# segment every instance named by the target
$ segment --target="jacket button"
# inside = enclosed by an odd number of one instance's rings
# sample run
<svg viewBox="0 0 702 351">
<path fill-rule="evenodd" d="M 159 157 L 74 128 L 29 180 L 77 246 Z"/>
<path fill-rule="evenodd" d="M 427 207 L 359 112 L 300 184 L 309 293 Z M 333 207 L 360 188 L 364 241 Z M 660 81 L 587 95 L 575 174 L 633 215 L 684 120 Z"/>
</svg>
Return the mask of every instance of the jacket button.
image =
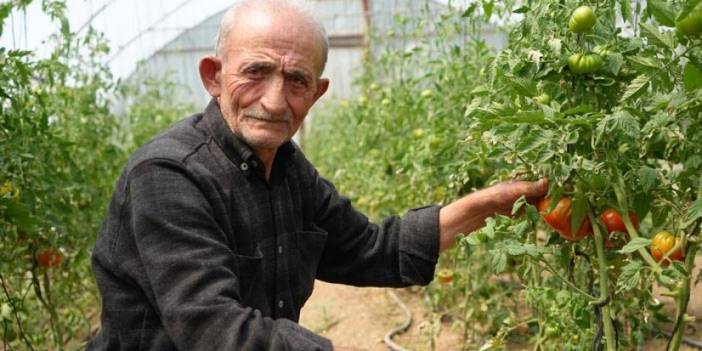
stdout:
<svg viewBox="0 0 702 351">
<path fill-rule="evenodd" d="M 281 310 L 284 306 L 284 302 L 283 300 L 279 300 L 278 305 L 278 306 Z"/>
<path fill-rule="evenodd" d="M 249 169 L 249 165 L 245 162 L 240 165 L 240 169 L 243 171 L 247 171 Z"/>
</svg>

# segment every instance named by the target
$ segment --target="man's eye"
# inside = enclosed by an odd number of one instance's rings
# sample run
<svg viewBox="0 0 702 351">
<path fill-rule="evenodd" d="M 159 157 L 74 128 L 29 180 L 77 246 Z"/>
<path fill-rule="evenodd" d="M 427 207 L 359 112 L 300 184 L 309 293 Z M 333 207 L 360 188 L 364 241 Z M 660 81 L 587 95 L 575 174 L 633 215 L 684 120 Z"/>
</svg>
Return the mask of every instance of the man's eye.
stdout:
<svg viewBox="0 0 702 351">
<path fill-rule="evenodd" d="M 306 79 L 304 77 L 294 76 L 293 76 L 288 79 L 293 83 L 294 86 L 299 87 L 307 87 L 308 84 Z"/>
<path fill-rule="evenodd" d="M 245 70 L 245 74 L 250 78 L 255 79 L 259 79 L 264 77 L 265 75 L 265 71 L 264 69 L 259 67 L 254 67 L 256 68 L 252 68 Z"/>
</svg>

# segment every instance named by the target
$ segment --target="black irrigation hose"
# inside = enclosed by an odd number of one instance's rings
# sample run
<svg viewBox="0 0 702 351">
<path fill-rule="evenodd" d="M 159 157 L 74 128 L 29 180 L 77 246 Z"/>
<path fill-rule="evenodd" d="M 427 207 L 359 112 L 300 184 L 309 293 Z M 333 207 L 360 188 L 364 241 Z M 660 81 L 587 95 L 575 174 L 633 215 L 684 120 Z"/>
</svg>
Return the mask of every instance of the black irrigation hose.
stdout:
<svg viewBox="0 0 702 351">
<path fill-rule="evenodd" d="M 391 340 L 396 335 L 404 333 L 411 326 L 412 322 L 412 316 L 410 311 L 407 307 L 395 293 L 395 292 L 390 289 L 385 289 L 390 296 L 398 305 L 403 311 L 405 315 L 405 321 L 399 326 L 389 331 L 384 337 L 383 342 L 388 346 L 390 350 L 395 351 L 408 351 Z"/>
</svg>

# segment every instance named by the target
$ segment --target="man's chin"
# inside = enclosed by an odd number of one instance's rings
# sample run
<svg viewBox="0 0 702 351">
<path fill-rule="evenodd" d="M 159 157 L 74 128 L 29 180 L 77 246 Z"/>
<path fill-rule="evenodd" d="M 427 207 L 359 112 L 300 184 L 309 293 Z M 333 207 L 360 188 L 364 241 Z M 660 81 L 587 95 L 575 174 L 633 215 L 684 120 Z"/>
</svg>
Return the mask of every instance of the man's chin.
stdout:
<svg viewBox="0 0 702 351">
<path fill-rule="evenodd" d="M 275 135 L 260 135 L 257 133 L 251 134 L 245 133 L 243 136 L 244 141 L 253 149 L 263 149 L 267 150 L 276 149 L 288 140 L 290 139 L 285 136 Z"/>
</svg>

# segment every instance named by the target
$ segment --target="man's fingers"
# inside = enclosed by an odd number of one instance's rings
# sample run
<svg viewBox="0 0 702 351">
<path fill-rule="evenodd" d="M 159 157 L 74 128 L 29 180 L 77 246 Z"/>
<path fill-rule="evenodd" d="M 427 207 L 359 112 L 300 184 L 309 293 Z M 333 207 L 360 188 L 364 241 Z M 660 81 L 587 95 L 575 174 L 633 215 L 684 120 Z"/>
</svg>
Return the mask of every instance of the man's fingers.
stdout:
<svg viewBox="0 0 702 351">
<path fill-rule="evenodd" d="M 549 182 L 548 178 L 543 178 L 535 182 L 531 182 L 525 191 L 524 195 L 528 202 L 532 204 L 536 202 L 540 199 L 545 196 L 548 191 Z"/>
</svg>

